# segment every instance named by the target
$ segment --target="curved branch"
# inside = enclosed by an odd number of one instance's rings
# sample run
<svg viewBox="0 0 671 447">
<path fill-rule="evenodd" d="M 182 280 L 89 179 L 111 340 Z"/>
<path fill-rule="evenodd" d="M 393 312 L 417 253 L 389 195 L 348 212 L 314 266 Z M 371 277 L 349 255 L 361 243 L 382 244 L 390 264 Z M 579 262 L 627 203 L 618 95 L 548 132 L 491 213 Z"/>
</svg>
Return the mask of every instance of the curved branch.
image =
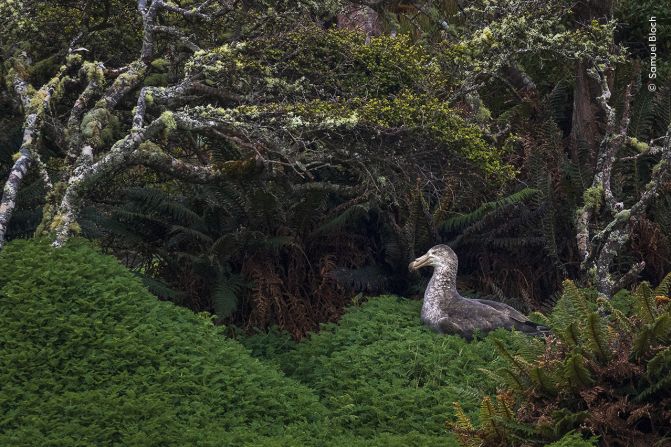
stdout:
<svg viewBox="0 0 671 447">
<path fill-rule="evenodd" d="M 19 156 L 14 163 L 4 187 L 2 197 L 0 200 L 0 249 L 3 247 L 9 222 L 16 204 L 16 198 L 22 181 L 29 169 L 32 162 L 32 152 L 31 147 L 34 142 L 34 137 L 38 119 L 36 114 L 31 114 L 26 119 L 24 127 L 24 133 L 22 145 L 19 151 Z"/>
</svg>

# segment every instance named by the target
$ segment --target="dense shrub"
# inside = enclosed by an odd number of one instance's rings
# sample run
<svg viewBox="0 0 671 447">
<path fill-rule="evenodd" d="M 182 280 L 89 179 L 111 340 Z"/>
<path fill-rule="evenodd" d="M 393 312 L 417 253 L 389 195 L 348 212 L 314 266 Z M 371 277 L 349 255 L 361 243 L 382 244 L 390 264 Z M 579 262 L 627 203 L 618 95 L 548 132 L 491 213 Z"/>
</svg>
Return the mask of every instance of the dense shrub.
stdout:
<svg viewBox="0 0 671 447">
<path fill-rule="evenodd" d="M 437 335 L 419 324 L 420 302 L 387 296 L 372 299 L 360 307 L 351 308 L 337 324 L 325 324 L 319 333 L 302 342 L 295 344 L 280 334 L 255 336 L 244 341 L 256 355 L 277 362 L 288 375 L 312 387 L 332 414 L 332 418 L 339 421 L 356 435 L 368 437 L 380 432 L 408 435 L 417 432 L 426 434 L 420 445 L 445 445 L 447 433 L 444 422 L 453 412 L 453 401 L 462 401 L 472 413 L 478 408 L 482 394 L 494 391 L 494 385 L 480 368 L 496 367 L 501 362 L 494 344 L 495 339 L 504 341 L 512 350 L 531 340 L 519 334 L 499 331 L 481 341 L 468 343 L 459 337 Z"/>
<path fill-rule="evenodd" d="M 293 378 L 283 377 L 276 367 L 252 358 L 238 342 L 224 338 L 207 317 L 155 299 L 142 287 L 141 282 L 111 257 L 102 256 L 87 243 L 75 240 L 62 249 L 52 249 L 46 241 L 12 241 L 0 255 L 0 412 L 0 445 L 293 445 L 411 446 L 456 445 L 443 427 L 455 400 L 466 402 L 467 409 L 474 412 L 484 391 L 493 391 L 478 368 L 499 364 L 490 338 L 469 344 L 457 337 L 443 337 L 426 330 L 418 322 L 419 302 L 390 297 L 377 298 L 350 310 L 339 325 L 328 325 L 304 343 L 296 343 L 283 334 L 260 335 L 244 340 L 255 354 L 279 365 Z M 517 335 L 505 335 L 511 350 L 520 340 Z"/>
<path fill-rule="evenodd" d="M 254 359 L 235 341 L 224 339 L 207 318 L 170 304 L 158 301 L 146 291 L 134 277 L 111 257 L 102 256 L 85 243 L 77 241 L 58 251 L 43 242 L 15 241 L 0 254 L 0 415 L 0 445 L 14 446 L 57 445 L 234 445 L 274 443 L 288 445 L 304 444 L 307 434 L 327 433 L 320 425 L 327 411 L 310 390 Z"/>
<path fill-rule="evenodd" d="M 418 323 L 419 302 L 384 296 L 350 309 L 339 325 L 330 324 L 301 344 L 282 333 L 261 334 L 242 339 L 256 356 L 265 358 L 266 363 L 255 359 L 238 342 L 224 338 L 207 317 L 152 298 L 137 279 L 111 257 L 103 256 L 84 241 L 74 241 L 60 249 L 52 249 L 46 241 L 13 241 L 0 255 L 0 445 L 23 446 L 131 445 L 334 446 L 456 446 L 456 440 L 445 428 L 445 421 L 453 412 L 453 401 L 460 400 L 467 414 L 475 417 L 482 395 L 495 390 L 484 369 L 503 366 L 495 348 L 497 343 L 517 351 L 531 339 L 503 331 L 469 344 L 458 337 L 436 335 Z M 291 377 L 284 378 L 277 365 Z"/>
</svg>

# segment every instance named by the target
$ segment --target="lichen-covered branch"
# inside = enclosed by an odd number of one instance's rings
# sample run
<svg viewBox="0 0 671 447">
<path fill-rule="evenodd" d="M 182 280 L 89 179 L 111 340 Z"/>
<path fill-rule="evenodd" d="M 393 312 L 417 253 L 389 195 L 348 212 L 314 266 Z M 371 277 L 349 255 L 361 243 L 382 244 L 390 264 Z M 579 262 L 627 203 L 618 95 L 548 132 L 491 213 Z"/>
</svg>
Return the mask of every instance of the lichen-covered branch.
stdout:
<svg viewBox="0 0 671 447">
<path fill-rule="evenodd" d="M 207 0 L 190 9 L 185 9 L 163 0 L 141 1 L 137 4 L 143 23 L 142 46 L 139 57 L 118 73 L 112 73 L 97 63 L 86 63 L 83 69 L 88 83 L 73 105 L 67 124 L 69 172 L 62 198 L 52 197 L 58 204 L 55 212 L 45 213 L 43 226 L 56 232 L 54 245 L 59 246 L 67 239 L 76 225 L 76 217 L 84 194 L 90 185 L 114 171 L 125 166 L 143 164 L 181 178 L 199 182 L 209 181 L 221 174 L 211 168 L 191 165 L 160 151 L 146 150 L 154 144 L 149 141 L 161 132 L 173 130 L 177 126 L 172 112 L 165 111 L 145 127 L 148 108 L 153 107 L 165 108 L 176 105 L 193 88 L 189 78 L 171 87 L 144 87 L 140 89 L 133 115 L 132 125 L 127 135 L 105 152 L 106 141 L 102 131 L 118 118 L 112 113 L 122 99 L 139 87 L 149 71 L 156 50 L 156 33 L 160 32 L 176 38 L 189 48 L 195 51 L 200 48 L 175 27 L 158 25 L 160 11 L 208 21 L 212 17 L 204 12 L 213 1 Z M 103 91 L 106 75 L 117 75 L 110 85 Z M 86 110 L 90 102 L 98 95 L 102 95 L 91 109 Z"/>
<path fill-rule="evenodd" d="M 584 204 L 576 213 L 576 239 L 584 270 L 590 273 L 599 292 L 610 297 L 616 288 L 631 282 L 644 267 L 644 263 L 637 263 L 626 274 L 619 278 L 614 278 L 611 269 L 614 260 L 629 239 L 632 220 L 644 212 L 652 197 L 658 194 L 657 187 L 661 179 L 660 169 L 653 171 L 653 179 L 634 206 L 629 209 L 624 209 L 623 201 L 618 201 L 613 193 L 611 185 L 612 172 L 618 153 L 625 143 L 631 140 L 627 135 L 629 127 L 633 83 L 629 84 L 626 89 L 620 118 L 618 123 L 616 109 L 610 104 L 611 94 L 605 69 L 594 67 L 587 72 L 598 83 L 601 93 L 596 99 L 606 118 L 606 130 L 599 147 L 595 172 L 591 186 L 585 192 L 583 198 Z M 606 215 L 605 225 L 599 228 L 597 221 Z M 668 152 L 668 148 L 659 152 Z M 664 163 L 665 155 L 660 163 Z"/>
<path fill-rule="evenodd" d="M 9 176 L 5 183 L 1 200 L 0 201 L 0 250 L 4 244 L 9 222 L 16 204 L 16 197 L 22 181 L 31 165 L 32 155 L 31 147 L 33 144 L 37 121 L 37 114 L 31 114 L 25 119 L 23 140 L 22 145 L 19 151 L 19 155 L 11 169 Z"/>
<path fill-rule="evenodd" d="M 75 223 L 83 192 L 95 181 L 108 175 L 117 168 L 131 164 L 133 152 L 145 141 L 151 138 L 170 125 L 170 118 L 164 115 L 150 123 L 146 128 L 134 129 L 122 139 L 116 142 L 108 153 L 103 156 L 99 161 L 91 163 L 92 155 L 85 157 L 86 161 L 77 166 L 68 180 L 66 189 L 56 214 L 50 224 L 50 228 L 56 232 L 55 246 L 61 246 L 67 239 Z M 87 155 L 91 151 L 82 151 Z"/>
<path fill-rule="evenodd" d="M 82 69 L 87 79 L 87 85 L 74 103 L 70 112 L 66 127 L 69 141 L 68 146 L 67 157 L 71 162 L 77 159 L 80 153 L 82 146 L 81 120 L 86 109 L 93 97 L 101 91 L 104 80 L 104 72 L 101 64 L 95 63 L 85 63 Z"/>
<path fill-rule="evenodd" d="M 617 289 L 633 282 L 645 266 L 645 262 L 639 262 L 633 265 L 630 270 L 619 278 L 614 278 L 610 268 L 615 258 L 621 251 L 629 240 L 632 222 L 646 211 L 653 199 L 659 196 L 662 192 L 663 186 L 671 177 L 671 124 L 670 122 L 663 144 L 659 149 L 662 158 L 653 169 L 651 179 L 638 199 L 629 209 L 623 209 L 622 205 L 618 204 L 619 209 L 610 221 L 589 242 L 590 247 L 598 247 L 595 254 L 588 260 L 596 280 L 597 290 L 608 297 Z"/>
<path fill-rule="evenodd" d="M 31 94 L 31 87 L 27 80 L 20 73 L 25 72 L 25 67 L 21 67 L 11 73 L 14 77 L 12 84 L 23 105 L 25 116 L 23 127 L 23 139 L 14 164 L 5 183 L 0 201 L 0 250 L 5 243 L 7 231 L 16 203 L 16 199 L 23 180 L 35 160 L 47 190 L 51 190 L 52 186 L 48 173 L 38 154 L 35 146 L 39 139 L 44 116 L 54 95 L 55 90 L 68 67 L 64 65 L 60 69 L 57 75 L 50 80 L 37 91 Z"/>
</svg>

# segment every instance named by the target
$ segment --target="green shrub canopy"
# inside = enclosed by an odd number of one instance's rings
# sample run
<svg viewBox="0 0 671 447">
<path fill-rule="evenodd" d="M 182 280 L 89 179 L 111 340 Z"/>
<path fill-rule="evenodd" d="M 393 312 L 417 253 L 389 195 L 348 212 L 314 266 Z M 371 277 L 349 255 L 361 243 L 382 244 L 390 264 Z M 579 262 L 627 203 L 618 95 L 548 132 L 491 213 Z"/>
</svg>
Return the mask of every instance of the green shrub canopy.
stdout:
<svg viewBox="0 0 671 447">
<path fill-rule="evenodd" d="M 146 291 L 138 280 L 111 257 L 102 256 L 85 243 L 77 241 L 62 249 L 53 249 L 45 242 L 15 241 L 0 254 L 0 413 L 0 445 L 153 445 L 243 445 L 271 436 L 293 437 L 292 432 L 303 434 L 308 424 L 323 421 L 325 409 L 310 390 L 249 356 L 242 346 L 221 336 L 209 320 L 172 304 L 158 301 Z"/>
<path fill-rule="evenodd" d="M 242 339 L 248 348 L 224 336 L 208 317 L 157 299 L 143 288 L 140 281 L 111 257 L 102 255 L 88 243 L 78 239 L 59 249 L 53 249 L 46 240 L 10 242 L 0 256 L 0 446 L 82 446 L 87 445 L 179 446 L 184 445 L 215 446 L 456 446 L 456 440 L 444 429 L 454 401 L 462 401 L 465 410 L 474 416 L 483 393 L 494 391 L 482 369 L 500 363 L 494 344 L 495 337 L 513 349 L 530 340 L 518 334 L 500 332 L 470 344 L 458 337 L 437 335 L 419 324 L 419 302 L 393 297 L 379 297 L 351 309 L 338 325 L 325 325 L 320 333 L 299 344 L 276 332 Z"/>
</svg>

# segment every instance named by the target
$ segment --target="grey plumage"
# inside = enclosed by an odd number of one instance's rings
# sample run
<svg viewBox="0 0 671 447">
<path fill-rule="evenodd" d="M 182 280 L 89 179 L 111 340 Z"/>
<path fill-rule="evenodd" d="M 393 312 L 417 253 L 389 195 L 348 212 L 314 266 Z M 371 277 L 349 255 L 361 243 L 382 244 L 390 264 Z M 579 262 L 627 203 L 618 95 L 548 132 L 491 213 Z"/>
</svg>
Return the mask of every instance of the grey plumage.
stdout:
<svg viewBox="0 0 671 447">
<path fill-rule="evenodd" d="M 500 302 L 483 299 L 471 299 L 460 296 L 456 288 L 456 281 L 458 262 L 457 256 L 451 248 L 445 245 L 437 245 L 432 248 L 424 255 L 410 263 L 409 268 L 415 270 L 425 266 L 433 266 L 434 272 L 425 292 L 421 313 L 421 319 L 423 323 L 440 333 L 460 335 L 470 340 L 476 331 L 484 334 L 498 328 L 514 329 L 532 335 L 540 335 L 548 331 L 548 329 L 529 320 L 525 315 L 508 305 Z"/>
</svg>

